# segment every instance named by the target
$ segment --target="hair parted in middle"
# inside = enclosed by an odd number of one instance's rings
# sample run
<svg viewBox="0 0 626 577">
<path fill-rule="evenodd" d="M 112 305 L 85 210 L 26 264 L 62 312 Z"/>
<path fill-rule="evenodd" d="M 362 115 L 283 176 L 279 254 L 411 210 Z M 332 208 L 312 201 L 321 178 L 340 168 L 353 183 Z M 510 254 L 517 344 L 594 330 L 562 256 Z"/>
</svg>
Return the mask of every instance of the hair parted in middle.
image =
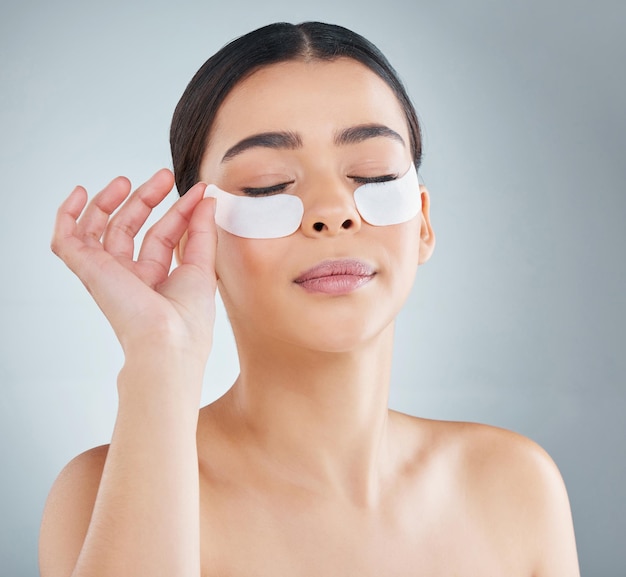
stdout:
<svg viewBox="0 0 626 577">
<path fill-rule="evenodd" d="M 351 58 L 366 66 L 387 83 L 398 99 L 406 115 L 410 136 L 410 143 L 414 165 L 419 170 L 422 154 L 422 146 L 420 128 L 416 112 L 398 75 L 379 49 L 361 35 L 341 26 L 317 22 L 305 22 L 297 25 L 281 22 L 262 27 L 238 38 L 226 45 L 206 61 L 190 81 L 175 109 L 170 130 L 170 143 L 177 189 L 181 196 L 198 181 L 200 165 L 209 141 L 210 133 L 216 115 L 223 101 L 236 85 L 262 67 L 291 60 L 317 60 L 330 61 L 340 58 Z"/>
</svg>

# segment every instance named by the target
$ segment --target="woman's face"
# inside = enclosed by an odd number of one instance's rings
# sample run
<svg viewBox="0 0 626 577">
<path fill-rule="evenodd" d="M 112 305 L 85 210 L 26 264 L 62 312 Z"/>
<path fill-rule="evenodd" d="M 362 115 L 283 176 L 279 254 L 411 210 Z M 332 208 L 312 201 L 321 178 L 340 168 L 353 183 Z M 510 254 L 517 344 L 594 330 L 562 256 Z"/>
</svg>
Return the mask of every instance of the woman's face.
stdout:
<svg viewBox="0 0 626 577">
<path fill-rule="evenodd" d="M 429 257 L 434 240 L 428 219 L 428 194 L 423 190 L 423 212 L 408 222 L 389 226 L 371 226 L 362 220 L 355 206 L 353 192 L 366 179 L 390 175 L 402 176 L 413 162 L 407 123 L 399 102 L 386 83 L 366 67 L 353 60 L 344 58 L 333 61 L 290 61 L 264 67 L 237 85 L 229 94 L 217 114 L 200 170 L 200 179 L 236 195 L 250 194 L 250 189 L 266 189 L 299 196 L 305 208 L 301 227 L 289 236 L 273 239 L 247 239 L 218 229 L 217 268 L 219 288 L 238 339 L 273 339 L 319 350 L 346 351 L 375 336 L 390 325 L 409 293 L 418 264 Z M 273 133 L 273 137 L 249 140 L 252 136 Z M 365 126 L 384 127 L 377 130 L 358 130 Z M 305 273 L 324 263 L 316 273 Z"/>
</svg>

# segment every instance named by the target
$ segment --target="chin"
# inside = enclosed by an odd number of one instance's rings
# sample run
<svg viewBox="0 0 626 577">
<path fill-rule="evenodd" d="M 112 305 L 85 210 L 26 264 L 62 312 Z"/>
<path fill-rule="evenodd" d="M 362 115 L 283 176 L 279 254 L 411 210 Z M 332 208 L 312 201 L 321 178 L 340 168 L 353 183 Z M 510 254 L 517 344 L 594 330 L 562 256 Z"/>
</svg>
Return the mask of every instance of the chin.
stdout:
<svg viewBox="0 0 626 577">
<path fill-rule="evenodd" d="M 303 348 L 322 353 L 336 354 L 357 353 L 372 346 L 387 338 L 393 338 L 394 321 L 393 319 L 374 327 L 372 322 L 365 323 L 361 322 L 352 322 L 343 326 L 333 323 L 328 326 L 309 331 L 306 335 L 302 335 L 292 343 Z"/>
</svg>

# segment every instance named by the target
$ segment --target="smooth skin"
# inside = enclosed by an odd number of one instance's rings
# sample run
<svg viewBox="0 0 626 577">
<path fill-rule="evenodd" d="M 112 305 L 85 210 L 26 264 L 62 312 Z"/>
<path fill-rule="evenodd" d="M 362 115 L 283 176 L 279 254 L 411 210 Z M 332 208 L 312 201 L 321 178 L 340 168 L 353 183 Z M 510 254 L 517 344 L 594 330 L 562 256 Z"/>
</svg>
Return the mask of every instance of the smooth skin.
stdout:
<svg viewBox="0 0 626 577">
<path fill-rule="evenodd" d="M 221 106 L 201 168 L 201 179 L 232 192 L 287 183 L 284 193 L 300 195 L 306 208 L 301 228 L 289 237 L 267 240 L 242 239 L 214 227 L 212 199 L 202 199 L 204 184 L 193 186 L 147 234 L 136 262 L 132 260 L 134 238 L 154 206 L 163 200 L 174 183 L 170 172 L 163 169 L 131 195 L 128 180 L 118 177 L 88 203 L 85 190 L 77 187 L 59 209 L 52 248 L 82 280 L 111 323 L 123 347 L 126 361 L 118 379 L 119 409 L 111 444 L 81 454 L 63 470 L 50 493 L 41 528 L 40 559 L 41 577 L 208 576 L 443 576 L 574 577 L 579 575 L 572 521 L 565 488 L 556 466 L 540 447 L 517 434 L 488 426 L 421 419 L 387 410 L 394 320 L 410 290 L 419 265 L 428 261 L 434 247 L 427 190 L 422 187 L 423 212 L 408 223 L 384 227 L 373 227 L 361 220 L 352 200 L 357 178 L 404 173 L 411 161 L 407 124 L 395 96 L 382 80 L 356 61 L 340 59 L 331 62 L 291 61 L 262 68 L 235 87 Z M 227 394 L 198 412 L 204 365 L 211 349 L 216 285 L 229 313 L 240 357 L 241 374 Z M 307 292 L 293 280 L 323 260 L 358 258 L 375 268 L 376 275 L 360 288 L 340 296 Z M 297 134 L 299 145 L 276 148 L 255 146 L 224 160 L 225 153 L 248 136 L 275 131 Z M 384 124 L 403 140 L 380 136 L 339 144 L 336 136 L 348 128 Z M 169 273 L 173 252 L 179 253 L 180 265 Z"/>
</svg>

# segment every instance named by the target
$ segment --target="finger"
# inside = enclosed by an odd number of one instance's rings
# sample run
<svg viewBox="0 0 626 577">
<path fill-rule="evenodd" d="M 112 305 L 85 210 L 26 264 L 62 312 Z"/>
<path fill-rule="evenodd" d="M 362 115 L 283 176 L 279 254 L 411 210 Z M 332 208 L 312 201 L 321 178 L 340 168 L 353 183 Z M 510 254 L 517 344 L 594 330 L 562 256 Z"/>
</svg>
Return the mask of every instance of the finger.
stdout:
<svg viewBox="0 0 626 577">
<path fill-rule="evenodd" d="M 88 239 L 94 240 L 99 243 L 111 215 L 122 203 L 126 199 L 130 193 L 131 187 L 130 181 L 124 177 L 117 177 L 110 182 L 104 189 L 94 196 L 87 206 L 78 222 L 77 231 L 78 236 Z"/>
<path fill-rule="evenodd" d="M 80 236 L 77 231 L 78 227 L 78 220 L 86 205 L 88 199 L 86 190 L 82 187 L 77 186 L 58 209 L 51 245 L 52 251 L 63 260 L 68 267 L 78 276 L 92 293 L 90 279 L 95 271 L 100 271 L 107 259 L 114 260 L 102 248 L 99 241 L 95 247 L 88 237 Z"/>
<path fill-rule="evenodd" d="M 217 280 L 215 270 L 215 257 L 217 241 L 216 225 L 214 220 L 215 204 L 215 198 L 204 198 L 198 203 L 191 217 L 188 228 L 188 239 L 182 257 L 181 265 L 173 270 L 167 281 L 160 286 L 160 291 L 167 297 L 178 302 L 182 306 L 191 310 L 200 311 L 198 318 L 210 318 L 214 313 L 214 300 L 211 296 L 215 294 Z"/>
<path fill-rule="evenodd" d="M 114 256 L 121 256 L 132 260 L 134 248 L 134 238 L 145 223 L 152 211 L 167 195 L 172 189 L 174 182 L 173 174 L 167 169 L 162 169 L 156 173 L 145 183 L 138 188 L 111 219 L 106 228 L 103 241 L 104 248 Z"/>
<path fill-rule="evenodd" d="M 51 251 L 65 261 L 65 256 L 69 247 L 73 245 L 82 244 L 76 237 L 77 220 L 84 208 L 87 202 L 87 194 L 84 188 L 77 186 L 73 190 L 60 206 L 57 212 L 51 243 Z"/>
<path fill-rule="evenodd" d="M 138 258 L 138 263 L 141 267 L 152 266 L 158 267 L 160 274 L 167 274 L 170 268 L 174 251 L 188 227 L 196 205 L 201 201 L 206 185 L 203 183 L 199 183 L 194 186 L 170 208 L 167 212 L 146 234 Z"/>
<path fill-rule="evenodd" d="M 215 198 L 204 198 L 196 207 L 189 223 L 188 232 L 188 239 L 183 254 L 182 265 L 193 265 L 198 267 L 206 274 L 215 275 L 215 254 L 217 242 L 217 234 L 215 220 Z"/>
</svg>

